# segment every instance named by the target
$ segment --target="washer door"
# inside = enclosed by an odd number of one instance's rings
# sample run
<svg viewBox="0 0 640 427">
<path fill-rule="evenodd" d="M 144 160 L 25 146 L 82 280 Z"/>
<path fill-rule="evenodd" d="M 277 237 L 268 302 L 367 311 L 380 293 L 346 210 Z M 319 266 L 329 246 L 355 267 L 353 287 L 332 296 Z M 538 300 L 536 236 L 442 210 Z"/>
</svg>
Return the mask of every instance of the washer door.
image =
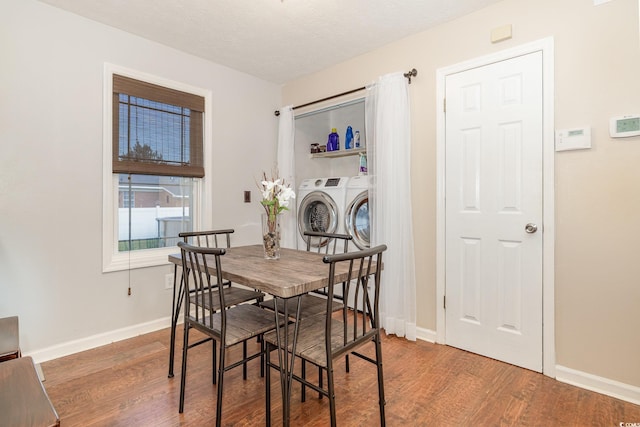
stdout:
<svg viewBox="0 0 640 427">
<path fill-rule="evenodd" d="M 300 203 L 298 210 L 298 226 L 301 237 L 306 242 L 304 231 L 335 233 L 338 225 L 338 208 L 334 200 L 326 193 L 319 191 L 314 191 L 305 196 Z M 311 245 L 315 247 L 326 245 L 329 240 L 324 240 L 319 242 L 315 242 Z"/>
<path fill-rule="evenodd" d="M 370 247 L 370 221 L 368 207 L 368 191 L 364 191 L 354 198 L 354 199 L 349 205 L 346 212 L 345 219 L 346 232 L 352 236 L 354 244 L 360 249 L 365 249 Z"/>
</svg>

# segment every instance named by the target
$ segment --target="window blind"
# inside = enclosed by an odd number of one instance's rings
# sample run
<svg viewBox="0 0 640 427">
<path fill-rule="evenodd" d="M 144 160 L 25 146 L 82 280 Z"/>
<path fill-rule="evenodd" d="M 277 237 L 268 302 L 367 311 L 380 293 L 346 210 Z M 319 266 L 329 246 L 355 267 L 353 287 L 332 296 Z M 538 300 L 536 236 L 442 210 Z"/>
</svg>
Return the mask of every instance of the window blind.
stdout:
<svg viewBox="0 0 640 427">
<path fill-rule="evenodd" d="M 203 150 L 203 129 L 204 97 L 113 74 L 113 173 L 193 177 L 204 177 Z"/>
</svg>

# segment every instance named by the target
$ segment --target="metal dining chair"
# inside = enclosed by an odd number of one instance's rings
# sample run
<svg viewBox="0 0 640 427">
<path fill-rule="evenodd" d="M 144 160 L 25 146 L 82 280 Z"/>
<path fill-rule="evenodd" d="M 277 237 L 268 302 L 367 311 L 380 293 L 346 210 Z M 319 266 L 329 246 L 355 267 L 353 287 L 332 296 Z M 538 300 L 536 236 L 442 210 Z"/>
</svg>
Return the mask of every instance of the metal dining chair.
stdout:
<svg viewBox="0 0 640 427">
<path fill-rule="evenodd" d="M 380 245 L 370 249 L 343 254 L 325 255 L 322 261 L 328 265 L 328 293 L 332 294 L 337 283 L 344 280 L 346 284 L 344 297 L 362 302 L 358 310 L 350 309 L 345 303 L 339 313 L 334 312 L 331 299 L 325 299 L 325 308 L 322 314 L 301 319 L 293 331 L 289 331 L 287 351 L 292 352 L 295 345 L 295 357 L 316 365 L 326 373 L 327 379 L 326 388 L 319 384 L 315 384 L 294 373 L 292 378 L 328 397 L 329 401 L 331 425 L 336 426 L 335 388 L 334 383 L 334 361 L 344 355 L 350 353 L 376 365 L 380 418 L 380 425 L 385 426 L 385 407 L 379 310 L 382 263 L 382 253 L 387 249 L 386 245 Z M 270 374 L 271 368 L 281 369 L 279 365 L 271 362 L 270 355 L 271 351 L 278 348 L 278 337 L 274 331 L 264 335 L 266 346 L 266 406 L 267 426 L 270 422 L 271 405 L 270 398 Z M 361 354 L 356 350 L 370 343 L 374 344 L 375 352 L 374 358 Z M 336 269 L 338 265 L 349 270 L 336 281 Z M 299 330 L 295 337 L 295 329 Z"/>
<path fill-rule="evenodd" d="M 230 248 L 231 244 L 230 239 L 230 235 L 235 231 L 232 229 L 220 229 L 218 230 L 183 232 L 179 233 L 179 237 L 185 242 L 199 247 L 212 248 Z M 184 279 L 183 275 L 178 276 L 178 265 L 174 265 L 174 280 L 171 323 L 170 340 L 169 371 L 168 375 L 171 379 L 174 375 L 175 340 L 177 323 L 185 298 L 183 290 L 184 286 Z M 222 282 L 226 288 L 225 296 L 227 305 L 235 305 L 247 302 L 260 302 L 264 299 L 264 294 L 260 292 L 232 285 L 229 281 Z M 212 339 L 213 343 L 213 352 L 212 363 L 214 375 L 212 380 L 215 385 L 216 381 L 216 341 Z M 206 308 L 211 308 L 214 312 L 219 310 L 220 306 L 217 303 L 217 298 L 215 294 L 212 299 L 214 306 Z M 211 288 L 212 291 L 217 292 L 218 286 L 218 282 L 214 281 Z M 193 296 L 194 290 L 190 288 L 189 295 Z M 204 339 L 200 343 L 208 342 L 211 339 Z M 246 368 L 244 375 L 246 379 Z"/>
<path fill-rule="evenodd" d="M 247 362 L 258 357 L 261 359 L 261 372 L 264 365 L 264 340 L 259 338 L 260 350 L 250 355 L 247 354 L 246 340 L 257 337 L 261 338 L 267 332 L 275 329 L 275 320 L 273 314 L 253 304 L 230 305 L 228 294 L 233 288 L 218 285 L 216 293 L 210 290 L 222 281 L 223 274 L 221 259 L 226 252 L 225 248 L 210 248 L 194 246 L 183 242 L 179 242 L 182 258 L 182 270 L 184 282 L 183 292 L 185 304 L 184 317 L 184 339 L 182 360 L 179 412 L 183 414 L 188 360 L 188 350 L 201 342 L 189 344 L 189 331 L 194 328 L 211 339 L 219 343 L 219 360 L 217 372 L 217 391 L 216 426 L 221 426 L 224 383 L 224 372 L 242 365 L 245 371 Z M 228 363 L 225 356 L 227 349 L 240 343 L 244 344 L 242 358 L 232 363 Z M 215 306 L 223 308 L 219 310 L 211 310 Z M 215 268 L 215 274 L 211 274 L 211 268 Z"/>
<path fill-rule="evenodd" d="M 354 239 L 351 235 L 335 233 L 304 231 L 304 237 L 307 252 L 314 251 L 318 253 L 326 255 L 340 253 L 347 253 L 349 249 L 349 243 Z M 302 296 L 300 300 L 300 319 L 306 318 L 312 316 L 323 314 L 326 306 L 326 301 L 329 294 L 326 287 Z M 341 310 L 344 304 L 343 300 L 344 285 L 341 293 L 333 295 L 333 311 Z M 286 307 L 287 313 L 296 313 L 296 303 L 295 299 L 290 299 L 285 302 L 288 306 Z M 260 306 L 274 311 L 274 299 L 262 302 Z M 304 379 L 306 376 L 306 364 L 303 359 L 301 367 L 301 374 Z M 303 384 L 302 388 L 301 399 L 303 403 L 306 399 L 306 390 Z M 279 312 L 284 314 L 285 310 L 284 303 L 277 308 Z M 319 383 L 322 387 L 322 371 L 319 369 Z M 346 355 L 346 370 L 349 371 L 349 364 L 348 355 Z M 321 399 L 322 394 L 318 395 Z"/>
</svg>

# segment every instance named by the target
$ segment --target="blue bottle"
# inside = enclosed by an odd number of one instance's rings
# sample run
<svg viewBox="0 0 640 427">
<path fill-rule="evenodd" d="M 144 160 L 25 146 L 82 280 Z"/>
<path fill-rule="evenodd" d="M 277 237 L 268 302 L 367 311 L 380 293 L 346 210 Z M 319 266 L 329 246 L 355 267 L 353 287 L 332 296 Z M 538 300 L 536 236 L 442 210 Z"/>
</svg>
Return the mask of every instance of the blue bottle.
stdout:
<svg viewBox="0 0 640 427">
<path fill-rule="evenodd" d="M 331 132 L 328 137 L 327 147 L 327 151 L 335 151 L 339 150 L 339 136 L 337 132 L 336 128 L 332 128 Z"/>
<path fill-rule="evenodd" d="M 348 126 L 346 131 L 345 142 L 345 149 L 349 149 L 353 148 L 353 136 L 352 127 L 350 126 Z"/>
</svg>

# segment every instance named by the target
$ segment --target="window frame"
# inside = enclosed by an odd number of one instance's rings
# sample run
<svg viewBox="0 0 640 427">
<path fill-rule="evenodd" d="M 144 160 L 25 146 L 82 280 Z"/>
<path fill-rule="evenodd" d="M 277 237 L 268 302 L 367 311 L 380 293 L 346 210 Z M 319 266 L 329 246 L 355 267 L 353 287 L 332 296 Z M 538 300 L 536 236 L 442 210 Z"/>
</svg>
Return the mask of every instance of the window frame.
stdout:
<svg viewBox="0 0 640 427">
<path fill-rule="evenodd" d="M 192 208 L 192 222 L 194 230 L 209 228 L 212 211 L 212 193 L 210 184 L 212 169 L 212 94 L 209 90 L 170 80 L 146 73 L 105 62 L 103 80 L 103 208 L 102 229 L 103 248 L 102 272 L 109 272 L 163 265 L 168 264 L 167 256 L 177 251 L 176 246 L 123 252 L 118 252 L 118 228 L 117 223 L 119 174 L 113 172 L 113 129 L 113 75 L 115 74 L 161 86 L 201 96 L 205 99 L 205 111 L 203 117 L 203 159 L 205 174 L 204 178 L 194 178 L 194 197 Z"/>
</svg>

